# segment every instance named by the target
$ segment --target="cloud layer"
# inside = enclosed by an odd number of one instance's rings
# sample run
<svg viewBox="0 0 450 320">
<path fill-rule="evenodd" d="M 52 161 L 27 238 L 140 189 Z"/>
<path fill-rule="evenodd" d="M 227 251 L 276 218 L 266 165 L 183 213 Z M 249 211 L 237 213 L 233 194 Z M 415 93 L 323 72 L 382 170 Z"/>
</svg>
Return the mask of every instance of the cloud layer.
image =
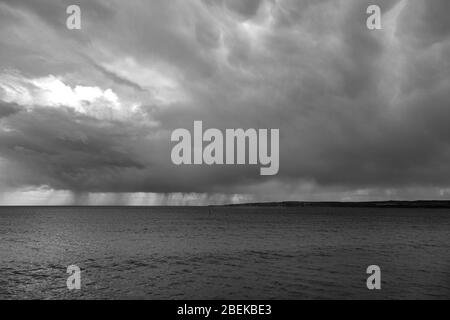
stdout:
<svg viewBox="0 0 450 320">
<path fill-rule="evenodd" d="M 318 1 L 268 0 L 79 1 L 82 12 L 82 31 L 67 30 L 65 26 L 67 1 L 0 0 L 0 201 L 7 203 L 26 201 L 29 197 L 47 199 L 51 193 L 63 203 L 177 203 L 213 203 L 266 200 L 362 200 L 400 198 L 447 198 L 450 185 L 450 35 L 449 2 L 445 0 L 322 0 Z M 213 128 L 280 128 L 280 174 L 275 177 L 259 177 L 258 167 L 175 167 L 170 160 L 170 133 L 177 128 L 192 128 L 194 120 L 202 120 L 205 126 Z M 383 11 L 383 30 L 369 31 L 366 27 L 366 7 L 377 3 Z"/>
</svg>

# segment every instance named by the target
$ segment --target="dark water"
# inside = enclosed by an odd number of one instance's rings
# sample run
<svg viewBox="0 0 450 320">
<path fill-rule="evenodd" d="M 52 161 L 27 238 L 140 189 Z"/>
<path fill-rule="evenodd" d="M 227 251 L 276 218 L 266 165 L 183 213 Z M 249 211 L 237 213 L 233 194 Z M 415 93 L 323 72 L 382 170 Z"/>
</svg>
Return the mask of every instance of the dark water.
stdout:
<svg viewBox="0 0 450 320">
<path fill-rule="evenodd" d="M 450 299 L 450 214 L 449 210 L 427 209 L 265 208 L 223 208 L 217 209 L 195 208 L 0 208 L 0 298 L 43 299 L 134 299 L 327 299 L 331 298 L 360 299 Z M 375 264 L 382 268 L 382 291 L 369 291 L 366 287 L 366 267 Z M 82 268 L 82 291 L 69 291 L 66 286 L 66 267 L 73 264 Z"/>
</svg>

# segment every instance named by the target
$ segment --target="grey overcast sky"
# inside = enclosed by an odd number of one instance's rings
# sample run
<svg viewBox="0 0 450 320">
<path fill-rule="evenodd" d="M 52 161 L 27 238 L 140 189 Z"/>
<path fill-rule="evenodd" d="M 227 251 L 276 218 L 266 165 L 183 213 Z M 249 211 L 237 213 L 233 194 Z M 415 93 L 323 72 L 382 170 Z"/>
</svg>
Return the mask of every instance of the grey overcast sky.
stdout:
<svg viewBox="0 0 450 320">
<path fill-rule="evenodd" d="M 0 204 L 214 204 L 243 201 L 324 200 L 450 199 L 450 0 L 155 0 L 150 1 L 88 0 L 84 1 L 26 0 L 0 0 Z M 201 120 L 207 128 L 280 128 L 280 173 L 275 177 L 261 177 L 257 166 L 206 167 L 174 166 L 171 161 L 171 131 L 177 128 L 192 129 L 194 120 Z M 382 8 L 382 30 L 371 31 L 366 28 L 366 9 L 372 3 Z M 66 6 L 75 3 L 82 9 L 82 30 L 66 29 Z"/>
</svg>

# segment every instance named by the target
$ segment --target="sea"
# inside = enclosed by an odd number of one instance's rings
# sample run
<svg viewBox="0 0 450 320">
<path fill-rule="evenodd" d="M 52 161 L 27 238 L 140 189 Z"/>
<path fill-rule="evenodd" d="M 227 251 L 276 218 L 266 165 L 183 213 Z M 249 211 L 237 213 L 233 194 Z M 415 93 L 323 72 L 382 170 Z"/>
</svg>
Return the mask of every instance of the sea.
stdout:
<svg viewBox="0 0 450 320">
<path fill-rule="evenodd" d="M 286 207 L 1 207 L 0 212 L 0 299 L 171 299 L 222 299 L 226 300 L 245 299 L 295 300 L 300 299 L 450 299 L 450 209 L 390 208 Z M 369 290 L 367 284 L 369 266 L 379 266 L 381 290 Z M 79 290 L 68 290 L 68 267 L 75 265 L 81 270 Z"/>
</svg>

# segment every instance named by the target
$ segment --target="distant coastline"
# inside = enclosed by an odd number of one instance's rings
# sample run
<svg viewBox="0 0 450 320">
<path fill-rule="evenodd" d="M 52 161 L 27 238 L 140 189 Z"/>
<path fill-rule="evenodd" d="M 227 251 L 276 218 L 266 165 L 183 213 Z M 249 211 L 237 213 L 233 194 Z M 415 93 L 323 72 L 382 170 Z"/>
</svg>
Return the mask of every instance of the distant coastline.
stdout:
<svg viewBox="0 0 450 320">
<path fill-rule="evenodd" d="M 252 207 L 280 207 L 285 208 L 308 207 L 336 207 L 359 208 L 411 208 L 450 209 L 450 201 L 430 200 L 404 201 L 379 201 L 357 202 L 349 202 L 327 201 L 319 202 L 297 201 L 267 202 L 244 203 L 236 204 L 212 205 L 160 205 L 148 206 L 116 205 L 35 205 L 0 205 L 0 208 L 84 208 L 99 208 L 147 208 L 194 207 L 216 208 L 239 207 L 245 208 Z"/>
<path fill-rule="evenodd" d="M 237 204 L 233 204 L 225 205 L 225 207 L 344 207 L 367 208 L 450 208 L 450 201 L 444 201 L 430 200 L 428 201 L 422 200 L 416 201 L 384 201 L 362 202 L 306 202 L 296 201 L 274 202 L 268 202 Z"/>
</svg>

